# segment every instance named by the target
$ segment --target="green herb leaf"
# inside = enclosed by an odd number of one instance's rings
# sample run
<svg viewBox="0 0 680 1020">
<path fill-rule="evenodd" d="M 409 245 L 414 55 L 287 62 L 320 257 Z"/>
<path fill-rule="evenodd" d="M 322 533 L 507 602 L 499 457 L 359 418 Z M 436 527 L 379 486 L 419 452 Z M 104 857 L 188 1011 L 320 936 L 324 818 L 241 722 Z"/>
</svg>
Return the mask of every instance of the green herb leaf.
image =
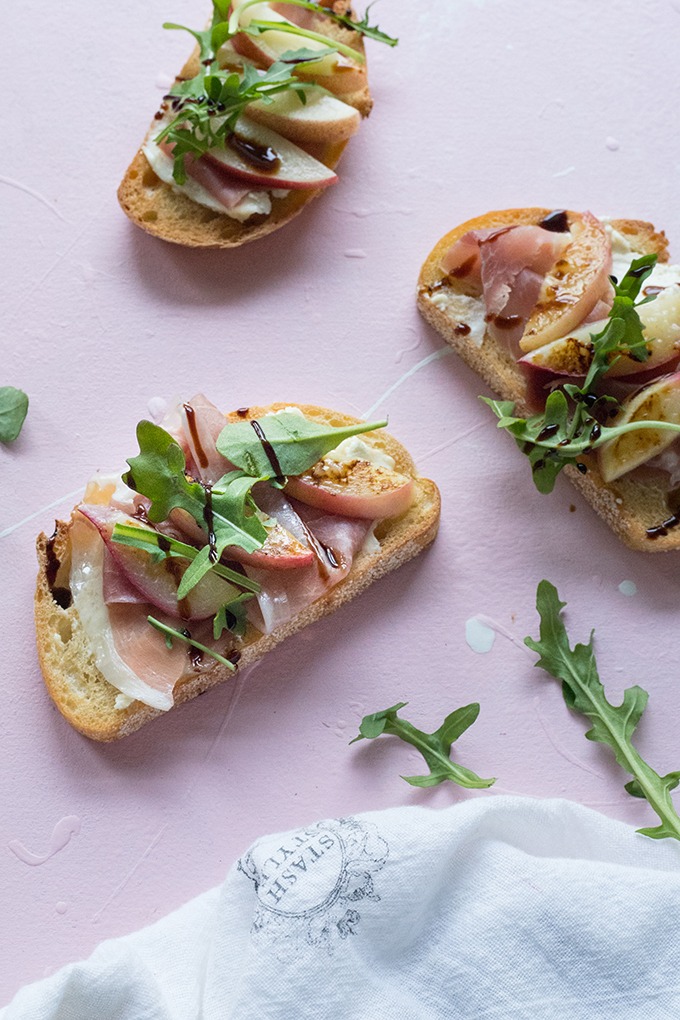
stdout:
<svg viewBox="0 0 680 1020">
<path fill-rule="evenodd" d="M 245 604 L 252 596 L 251 592 L 245 592 L 221 607 L 213 619 L 213 636 L 217 640 L 226 629 L 238 637 L 243 637 L 246 631 L 247 623 L 247 609 Z"/>
<path fill-rule="evenodd" d="M 185 632 L 179 631 L 163 623 L 152 616 L 148 616 L 147 621 L 156 629 L 165 635 L 166 643 L 168 647 L 172 647 L 172 640 L 177 639 L 201 651 L 215 659 L 222 664 L 226 666 L 232 671 L 236 671 L 236 666 L 228 659 L 209 647 L 193 639 L 188 631 Z"/>
<path fill-rule="evenodd" d="M 122 477 L 128 486 L 151 500 L 148 516 L 150 521 L 156 523 L 166 520 L 173 509 L 181 509 L 189 513 L 200 527 L 215 537 L 200 550 L 182 577 L 178 590 L 178 598 L 182 599 L 217 562 L 227 546 L 236 545 L 251 553 L 263 546 L 268 533 L 259 518 L 250 492 L 258 478 L 244 476 L 241 472 L 230 472 L 211 488 L 188 478 L 185 473 L 186 462 L 183 452 L 174 439 L 160 427 L 148 421 L 141 421 L 136 429 L 141 454 L 127 461 L 131 469 Z"/>
<path fill-rule="evenodd" d="M 626 690 L 621 706 L 614 706 L 607 700 L 604 688 L 599 678 L 593 647 L 593 632 L 587 645 L 577 644 L 572 650 L 560 612 L 567 604 L 560 601 L 556 588 L 548 581 L 542 580 L 537 589 L 537 608 L 540 618 L 540 636 L 538 640 L 527 637 L 524 642 L 541 656 L 536 665 L 561 682 L 564 699 L 570 709 L 587 717 L 592 727 L 586 734 L 587 739 L 605 744 L 611 748 L 619 765 L 634 778 L 625 788 L 632 795 L 645 798 L 661 820 L 660 826 L 637 830 L 642 834 L 656 839 L 667 837 L 680 840 L 680 820 L 669 793 L 680 783 L 680 772 L 673 772 L 662 777 L 647 764 L 632 743 L 633 734 L 647 704 L 648 693 L 636 685 Z"/>
<path fill-rule="evenodd" d="M 255 420 L 238 422 L 225 426 L 217 440 L 217 449 L 222 455 L 249 475 L 267 479 L 302 474 L 340 444 L 346 438 L 385 427 L 388 422 L 364 423 L 349 426 L 333 427 L 313 421 L 293 412 L 284 411 Z"/>
<path fill-rule="evenodd" d="M 29 397 L 21 390 L 10 386 L 0 387 L 0 442 L 7 443 L 14 441 L 20 434 L 29 407 Z"/>
<path fill-rule="evenodd" d="M 477 719 L 479 712 L 479 704 L 475 703 L 463 707 L 449 714 L 439 728 L 431 734 L 423 732 L 397 714 L 408 703 L 398 703 L 390 708 L 365 716 L 359 727 L 360 733 L 351 743 L 364 739 L 373 739 L 383 734 L 394 735 L 417 749 L 422 755 L 430 771 L 426 776 L 401 776 L 408 784 L 419 787 L 432 787 L 448 779 L 464 788 L 488 788 L 495 782 L 494 778 L 484 779 L 468 769 L 452 761 L 450 757 L 451 746 Z"/>
</svg>

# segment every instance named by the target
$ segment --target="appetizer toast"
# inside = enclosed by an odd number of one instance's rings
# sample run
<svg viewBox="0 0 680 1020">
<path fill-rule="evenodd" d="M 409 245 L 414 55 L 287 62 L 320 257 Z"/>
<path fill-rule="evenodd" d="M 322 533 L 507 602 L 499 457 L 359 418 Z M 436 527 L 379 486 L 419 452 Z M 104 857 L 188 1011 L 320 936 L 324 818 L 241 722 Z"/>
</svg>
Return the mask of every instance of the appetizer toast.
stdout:
<svg viewBox="0 0 680 1020">
<path fill-rule="evenodd" d="M 349 3 L 313 4 L 253 2 L 249 0 L 215 1 L 211 26 L 205 33 L 193 33 L 200 41 L 155 115 L 145 140 L 128 169 L 117 193 L 121 206 L 131 220 L 146 231 L 171 242 L 194 247 L 230 248 L 260 238 L 284 225 L 337 180 L 335 168 L 348 140 L 371 110 L 372 101 L 367 80 L 363 36 L 372 32 L 366 23 L 354 22 Z"/>
<path fill-rule="evenodd" d="M 422 315 L 502 400 L 489 401 L 501 427 L 508 429 L 530 461 L 536 488 L 548 493 L 562 468 L 612 530 L 631 548 L 648 552 L 680 549 L 680 499 L 675 491 L 680 484 L 680 372 L 680 267 L 668 266 L 667 237 L 646 221 L 598 218 L 591 214 L 539 208 L 500 210 L 468 221 L 441 238 L 428 257 L 420 272 L 417 300 Z M 527 470 L 517 450 L 518 470 Z"/>
<path fill-rule="evenodd" d="M 123 483 L 114 476 L 94 478 L 70 520 L 58 522 L 53 536 L 41 535 L 37 542 L 39 566 L 35 604 L 39 659 L 49 693 L 66 719 L 89 738 L 107 742 L 128 735 L 167 709 L 195 697 L 253 663 L 286 638 L 361 593 L 368 585 L 418 554 L 436 537 L 441 506 L 435 483 L 419 477 L 405 448 L 380 428 L 316 406 L 276 404 L 268 408 L 244 408 L 226 417 L 201 396 L 177 408 L 160 427 L 143 421 L 137 429 L 141 455 L 132 459 Z M 201 564 L 190 585 L 188 574 Z"/>
</svg>

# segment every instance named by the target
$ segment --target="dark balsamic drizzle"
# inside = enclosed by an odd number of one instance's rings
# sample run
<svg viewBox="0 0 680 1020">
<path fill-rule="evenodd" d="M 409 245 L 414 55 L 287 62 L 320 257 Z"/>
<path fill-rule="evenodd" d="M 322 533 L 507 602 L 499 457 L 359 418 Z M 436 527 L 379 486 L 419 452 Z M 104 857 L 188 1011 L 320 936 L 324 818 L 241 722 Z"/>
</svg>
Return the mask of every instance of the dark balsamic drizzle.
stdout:
<svg viewBox="0 0 680 1020">
<path fill-rule="evenodd" d="M 512 329 L 520 325 L 523 320 L 521 316 L 516 314 L 504 316 L 502 315 L 489 315 L 485 316 L 485 321 L 496 326 L 497 328 L 502 330 L 507 329 Z"/>
<path fill-rule="evenodd" d="M 227 139 L 227 143 L 231 149 L 239 155 L 243 160 L 259 170 L 274 173 L 281 167 L 281 159 L 277 152 L 270 146 L 264 146 L 244 138 L 233 132 Z"/>
<path fill-rule="evenodd" d="M 56 539 L 56 530 L 46 543 L 46 580 L 54 602 L 61 608 L 65 610 L 71 606 L 72 602 L 72 596 L 70 588 L 56 585 L 56 579 L 60 565 L 60 561 L 55 552 L 54 547 Z"/>
<path fill-rule="evenodd" d="M 246 418 L 249 412 L 249 407 L 241 407 L 236 410 L 236 413 L 239 417 Z"/>
<path fill-rule="evenodd" d="M 187 653 L 190 659 L 193 668 L 197 668 L 203 663 L 203 655 L 202 651 L 193 645 L 189 644 L 187 649 Z M 185 628 L 181 631 L 182 635 L 189 641 L 192 641 L 192 636 L 189 630 Z"/>
<path fill-rule="evenodd" d="M 471 331 L 470 326 L 465 323 L 459 322 L 454 328 L 454 333 L 459 336 L 464 336 L 468 335 Z"/>
<path fill-rule="evenodd" d="M 203 486 L 205 493 L 206 500 L 203 512 L 204 520 L 208 531 L 209 559 L 211 563 L 215 564 L 218 560 L 216 537 L 214 529 L 214 518 L 212 498 L 212 488 L 209 484 Z"/>
<path fill-rule="evenodd" d="M 477 260 L 477 256 L 473 255 L 456 268 L 449 270 L 448 274 L 449 278 L 460 279 L 466 277 L 471 272 L 475 265 Z M 440 286 L 444 284 L 445 280 L 441 280 Z"/>
<path fill-rule="evenodd" d="M 207 468 L 209 461 L 201 443 L 195 419 L 195 412 L 193 408 L 190 404 L 185 403 L 183 406 L 187 419 L 189 429 L 199 465 L 202 468 Z"/>
<path fill-rule="evenodd" d="M 537 225 L 547 231 L 558 233 L 563 233 L 569 230 L 568 218 L 565 210 L 554 210 Z"/>
<path fill-rule="evenodd" d="M 250 424 L 261 443 L 268 460 L 274 472 L 276 480 L 280 480 L 285 477 L 275 451 L 272 445 L 267 438 L 257 420 L 253 419 Z"/>
<path fill-rule="evenodd" d="M 674 490 L 668 494 L 668 504 L 671 511 L 671 516 L 658 525 L 650 527 L 646 531 L 646 537 L 653 540 L 667 535 L 669 530 L 674 528 L 680 525 L 680 507 L 677 502 L 680 496 L 680 491 Z"/>
<path fill-rule="evenodd" d="M 537 442 L 543 441 L 550 438 L 556 434 L 559 428 L 559 424 L 549 424 L 542 429 L 537 436 Z"/>
</svg>

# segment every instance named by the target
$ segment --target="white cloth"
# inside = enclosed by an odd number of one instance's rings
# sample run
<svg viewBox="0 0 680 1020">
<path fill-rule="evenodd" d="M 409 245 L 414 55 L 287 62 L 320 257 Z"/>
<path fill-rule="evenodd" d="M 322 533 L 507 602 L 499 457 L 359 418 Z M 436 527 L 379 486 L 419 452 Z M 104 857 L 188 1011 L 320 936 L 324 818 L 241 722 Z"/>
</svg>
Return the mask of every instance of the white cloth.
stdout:
<svg viewBox="0 0 680 1020">
<path fill-rule="evenodd" d="M 488 796 L 440 811 L 411 807 L 312 824 L 304 829 L 259 840 L 233 867 L 221 888 L 208 892 L 146 930 L 101 944 L 91 957 L 21 991 L 0 1016 L 0 1020 L 368 1020 L 553 1020 L 647 1020 L 680 1016 L 680 847 L 670 841 L 652 842 L 628 827 L 568 802 Z"/>
</svg>

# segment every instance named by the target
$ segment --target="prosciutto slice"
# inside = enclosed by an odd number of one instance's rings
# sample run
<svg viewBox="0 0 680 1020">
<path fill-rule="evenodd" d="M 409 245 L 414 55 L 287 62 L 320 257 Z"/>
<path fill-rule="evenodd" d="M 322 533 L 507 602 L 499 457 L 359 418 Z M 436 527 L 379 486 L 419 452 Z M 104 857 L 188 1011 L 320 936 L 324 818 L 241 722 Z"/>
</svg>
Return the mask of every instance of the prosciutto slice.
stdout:
<svg viewBox="0 0 680 1020">
<path fill-rule="evenodd" d="M 373 522 L 330 515 L 291 500 L 287 501 L 299 520 L 303 530 L 316 552 L 316 560 L 311 566 L 282 574 L 246 567 L 247 574 L 263 586 L 261 593 L 249 604 L 248 615 L 253 625 L 267 634 L 286 623 L 346 577 L 358 552 L 362 548 Z"/>
<path fill-rule="evenodd" d="M 138 604 L 118 603 L 107 607 L 104 601 L 104 543 L 96 528 L 81 515 L 76 513 L 71 526 L 72 558 L 70 584 L 75 608 L 100 672 L 121 694 L 163 711 L 173 707 L 173 687 L 186 668 L 186 649 L 176 641 L 172 649 L 168 648 L 162 635 L 149 626 L 146 616 L 154 611 L 152 607 Z"/>
<path fill-rule="evenodd" d="M 213 484 L 227 472 L 234 469 L 233 465 L 216 450 L 216 441 L 227 422 L 224 414 L 207 398 L 199 392 L 189 401 L 179 406 L 184 437 L 197 473 L 196 477 L 207 484 Z"/>
<path fill-rule="evenodd" d="M 227 209 L 233 209 L 237 206 L 253 191 L 258 190 L 257 186 L 246 185 L 227 170 L 223 165 L 204 158 L 196 159 L 190 154 L 185 154 L 185 167 L 187 175 L 198 183 L 218 202 Z M 166 156 L 172 157 L 174 146 L 162 142 L 158 147 Z"/>
<path fill-rule="evenodd" d="M 442 259 L 442 268 L 449 276 L 466 281 L 474 292 L 483 295 L 486 308 L 486 320 L 489 333 L 513 353 L 518 353 L 518 345 L 529 317 L 538 300 L 543 280 L 570 240 L 570 235 L 546 230 L 536 225 L 523 225 L 491 230 L 470 231 L 457 241 Z"/>
</svg>

